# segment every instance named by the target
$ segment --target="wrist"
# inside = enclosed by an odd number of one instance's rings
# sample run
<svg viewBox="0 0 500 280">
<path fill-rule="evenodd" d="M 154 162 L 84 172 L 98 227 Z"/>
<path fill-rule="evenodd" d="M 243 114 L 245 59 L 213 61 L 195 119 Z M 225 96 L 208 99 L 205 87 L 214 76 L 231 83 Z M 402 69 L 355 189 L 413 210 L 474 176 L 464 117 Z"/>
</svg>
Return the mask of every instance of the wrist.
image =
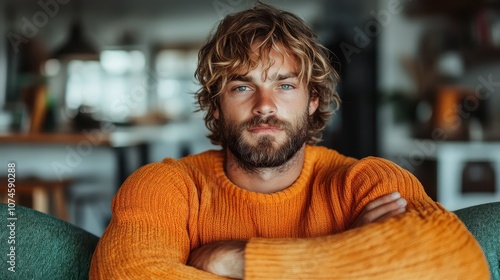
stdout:
<svg viewBox="0 0 500 280">
<path fill-rule="evenodd" d="M 188 265 L 192 266 L 205 271 L 221 276 L 239 279 L 243 279 L 244 273 L 244 260 L 246 241 L 231 240 L 233 241 L 222 241 L 205 245 L 193 251 L 189 256 Z"/>
<path fill-rule="evenodd" d="M 243 279 L 244 275 L 244 268 L 245 264 L 244 259 L 245 248 L 246 242 L 241 243 L 237 242 L 233 244 L 226 244 L 227 246 L 223 245 L 221 250 L 217 253 L 214 259 L 209 265 L 212 266 L 208 269 L 213 273 L 221 276 L 234 278 L 239 279 Z"/>
</svg>

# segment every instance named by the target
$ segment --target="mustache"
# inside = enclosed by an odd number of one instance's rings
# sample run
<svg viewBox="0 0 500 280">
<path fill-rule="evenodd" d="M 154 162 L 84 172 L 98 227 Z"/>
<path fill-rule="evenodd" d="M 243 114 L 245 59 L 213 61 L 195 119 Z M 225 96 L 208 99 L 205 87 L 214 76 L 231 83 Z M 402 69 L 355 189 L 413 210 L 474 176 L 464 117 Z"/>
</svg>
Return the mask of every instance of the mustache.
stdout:
<svg viewBox="0 0 500 280">
<path fill-rule="evenodd" d="M 245 128 L 246 129 L 257 126 L 263 125 L 267 125 L 272 127 L 276 127 L 281 129 L 290 125 L 288 122 L 279 119 L 275 116 L 271 116 L 266 118 L 258 117 L 260 116 L 255 116 L 249 120 L 244 122 L 241 126 Z"/>
</svg>

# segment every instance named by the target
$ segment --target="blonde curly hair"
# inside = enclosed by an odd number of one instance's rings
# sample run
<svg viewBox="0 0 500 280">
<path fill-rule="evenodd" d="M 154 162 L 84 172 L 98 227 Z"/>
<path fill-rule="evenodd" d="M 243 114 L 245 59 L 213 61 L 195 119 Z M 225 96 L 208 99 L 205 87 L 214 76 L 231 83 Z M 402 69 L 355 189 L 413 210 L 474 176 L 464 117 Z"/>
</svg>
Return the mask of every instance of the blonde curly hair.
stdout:
<svg viewBox="0 0 500 280">
<path fill-rule="evenodd" d="M 214 113 L 220 106 L 220 94 L 230 80 L 242 70 L 248 71 L 255 68 L 261 62 L 255 59 L 268 54 L 272 48 L 280 53 L 280 46 L 284 47 L 287 53 L 292 54 L 298 63 L 298 78 L 306 83 L 310 98 L 319 98 L 319 105 L 317 110 L 309 119 L 309 124 L 307 144 L 315 144 L 321 140 L 322 133 L 332 115 L 340 105 L 340 98 L 335 90 L 338 79 L 338 75 L 330 63 L 328 50 L 320 43 L 316 35 L 304 21 L 292 13 L 258 2 L 253 8 L 230 15 L 221 21 L 216 29 L 198 53 L 198 65 L 195 74 L 196 79 L 200 82 L 201 88 L 196 92 L 199 110 L 206 111 L 205 120 L 206 126 L 212 132 L 208 136 L 213 144 L 225 146 L 221 139 L 221 123 L 214 117 Z M 252 55 L 255 43 L 258 56 Z"/>
</svg>

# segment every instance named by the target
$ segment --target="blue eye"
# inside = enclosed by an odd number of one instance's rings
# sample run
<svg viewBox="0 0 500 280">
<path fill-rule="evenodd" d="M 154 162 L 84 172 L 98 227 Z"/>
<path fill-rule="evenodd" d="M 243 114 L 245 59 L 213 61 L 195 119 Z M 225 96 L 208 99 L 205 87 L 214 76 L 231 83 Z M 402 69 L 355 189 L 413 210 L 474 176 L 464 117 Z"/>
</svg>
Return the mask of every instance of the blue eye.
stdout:
<svg viewBox="0 0 500 280">
<path fill-rule="evenodd" d="M 234 88 L 233 91 L 240 92 L 244 92 L 250 89 L 249 88 L 248 86 L 238 86 Z"/>
<path fill-rule="evenodd" d="M 289 84 L 283 84 L 279 86 L 281 87 L 280 88 L 284 90 L 291 90 L 295 88 L 291 85 Z"/>
</svg>

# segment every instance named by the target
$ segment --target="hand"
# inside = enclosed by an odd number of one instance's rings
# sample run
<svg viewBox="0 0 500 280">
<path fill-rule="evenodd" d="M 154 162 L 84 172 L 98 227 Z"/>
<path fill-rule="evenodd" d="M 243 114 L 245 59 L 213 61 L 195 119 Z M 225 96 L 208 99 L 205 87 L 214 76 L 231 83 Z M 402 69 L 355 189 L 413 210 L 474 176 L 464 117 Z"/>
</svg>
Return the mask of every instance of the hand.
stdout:
<svg viewBox="0 0 500 280">
<path fill-rule="evenodd" d="M 231 240 L 233 241 L 222 241 L 205 245 L 191 252 L 187 264 L 194 267 L 220 276 L 238 279 L 243 279 L 244 275 L 244 252 L 247 241 Z"/>
<path fill-rule="evenodd" d="M 352 227 L 353 228 L 359 227 L 373 222 L 383 221 L 388 219 L 399 214 L 406 212 L 406 208 L 407 202 L 398 192 L 393 192 L 395 193 L 388 194 L 375 199 L 367 204 L 361 213 Z"/>
</svg>

